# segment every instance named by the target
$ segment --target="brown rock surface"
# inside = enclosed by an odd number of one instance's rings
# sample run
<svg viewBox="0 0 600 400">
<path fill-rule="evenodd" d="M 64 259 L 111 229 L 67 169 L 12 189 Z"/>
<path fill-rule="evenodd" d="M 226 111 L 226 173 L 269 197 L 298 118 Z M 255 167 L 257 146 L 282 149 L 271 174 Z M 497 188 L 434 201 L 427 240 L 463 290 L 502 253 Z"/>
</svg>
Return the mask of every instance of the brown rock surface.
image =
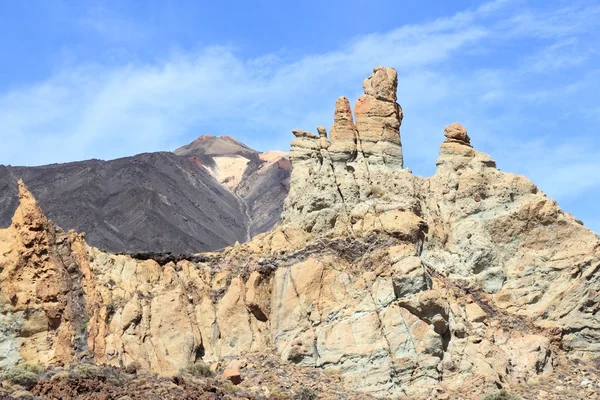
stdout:
<svg viewBox="0 0 600 400">
<path fill-rule="evenodd" d="M 356 128 L 353 119 L 351 107 L 348 98 L 342 96 L 337 99 L 335 105 L 334 120 L 330 135 L 333 142 L 346 141 L 356 142 Z"/>
<path fill-rule="evenodd" d="M 396 102 L 397 98 L 397 89 L 398 79 L 396 70 L 392 68 L 375 67 L 372 75 L 363 81 L 363 88 L 366 95 L 372 96 L 379 100 L 391 102 Z"/>
<path fill-rule="evenodd" d="M 256 380 L 252 357 L 273 353 L 285 364 L 302 371 L 339 374 L 344 389 L 378 397 L 405 396 L 409 398 L 478 398 L 501 387 L 520 392 L 528 385 L 546 391 L 545 381 L 572 388 L 571 383 L 561 380 L 575 362 L 589 368 L 600 355 L 600 240 L 523 177 L 497 170 L 491 157 L 469 146 L 467 131 L 455 123 L 446 129 L 447 141 L 441 145 L 436 174 L 424 180 L 372 153 L 361 153 L 359 125 L 357 151 L 337 157 L 335 123 L 330 139 L 297 132 L 290 157 L 294 167 L 282 224 L 244 244 L 223 251 L 158 262 L 105 253 L 85 244 L 83 237 L 58 231 L 43 215 L 23 186 L 22 204 L 11 227 L 0 232 L 0 321 L 0 360 L 6 368 L 25 360 L 46 364 L 73 363 L 83 358 L 117 366 L 138 363 L 142 369 L 168 375 L 199 361 L 234 366 L 230 360 L 248 359 L 241 387 Z M 395 87 L 394 73 L 379 67 L 365 84 L 365 95 L 371 103 L 385 108 L 396 101 L 389 91 Z M 596 388 L 595 379 L 585 387 Z"/>
<path fill-rule="evenodd" d="M 463 144 L 470 145 L 470 138 L 467 133 L 466 129 L 459 123 L 452 123 L 445 128 L 444 133 L 445 137 L 450 141 L 455 141 Z"/>
<path fill-rule="evenodd" d="M 403 160 L 400 136 L 400 127 L 403 115 L 400 105 L 396 103 L 396 93 L 398 80 L 396 71 L 391 68 L 378 67 L 373 70 L 373 74 L 363 82 L 364 94 L 357 101 L 355 106 L 356 124 L 359 142 L 362 152 L 368 163 L 374 167 L 382 165 L 394 171 L 403 167 Z"/>
<path fill-rule="evenodd" d="M 235 385 L 239 385 L 242 381 L 242 378 L 240 372 L 237 368 L 227 368 L 229 369 L 225 369 L 221 375 L 221 379 L 229 381 Z"/>
</svg>

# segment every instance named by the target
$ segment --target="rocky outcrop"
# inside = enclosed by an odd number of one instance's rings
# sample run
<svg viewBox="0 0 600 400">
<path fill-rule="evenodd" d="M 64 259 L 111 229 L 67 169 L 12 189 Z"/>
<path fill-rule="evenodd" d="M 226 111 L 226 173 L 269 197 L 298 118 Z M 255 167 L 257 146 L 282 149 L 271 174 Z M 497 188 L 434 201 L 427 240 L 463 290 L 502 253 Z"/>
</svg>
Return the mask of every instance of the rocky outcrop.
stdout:
<svg viewBox="0 0 600 400">
<path fill-rule="evenodd" d="M 82 358 L 124 367 L 133 363 L 165 375 L 198 361 L 211 362 L 228 361 L 247 353 L 275 352 L 286 363 L 340 372 L 346 388 L 382 397 L 405 395 L 412 398 L 457 394 L 476 399 L 483 393 L 555 376 L 573 359 L 590 360 L 600 357 L 600 242 L 597 235 L 566 214 L 525 177 L 499 171 L 491 157 L 474 149 L 465 128 L 455 123 L 446 128 L 435 175 L 424 180 L 402 168 L 399 128 L 402 113 L 396 103 L 396 74 L 392 69 L 376 68 L 371 78 L 365 81 L 355 126 L 347 99 L 337 99 L 330 139 L 322 126 L 317 135 L 296 129 L 290 156 L 293 168 L 282 224 L 244 244 L 187 259 L 175 258 L 162 263 L 106 253 L 86 245 L 81 235 L 63 233 L 47 221 L 22 184 L 21 208 L 33 217 L 25 230 L 18 216 L 11 227 L 0 233 L 0 264 L 1 316 L 5 322 L 0 341 L 0 361 L 6 366 L 25 360 L 46 363 L 71 363 Z M 74 315 L 85 315 L 84 324 Z"/>
<path fill-rule="evenodd" d="M 331 142 L 322 137 L 315 141 L 316 135 L 308 133 L 300 136 L 295 132 L 297 138 L 293 141 L 290 157 L 294 167 L 292 172 L 290 190 L 282 216 L 284 223 L 291 225 L 300 225 L 305 231 L 321 233 L 331 231 L 335 235 L 345 235 L 374 228 L 373 223 L 379 224 L 375 216 L 381 213 L 375 209 L 383 204 L 377 199 L 388 192 L 398 204 L 385 207 L 390 208 L 415 210 L 419 206 L 414 194 L 417 190 L 414 177 L 403 167 L 402 150 L 399 130 L 402 119 L 402 108 L 396 103 L 397 73 L 394 69 L 379 67 L 374 69 L 373 74 L 363 82 L 364 94 L 358 99 L 355 109 L 356 121 L 355 125 L 348 99 L 342 96 L 336 101 L 333 125 L 331 129 Z"/>
<path fill-rule="evenodd" d="M 94 310 L 88 307 L 87 300 L 94 299 L 94 285 L 90 280 L 89 270 L 77 267 L 77 258 L 82 257 L 81 251 L 87 252 L 82 237 L 73 233 L 68 235 L 57 229 L 45 216 L 23 182 L 19 181 L 19 205 L 12 220 L 12 225 L 0 233 L 0 306 L 0 368 L 11 366 L 20 360 L 62 364 L 77 361 L 77 351 L 85 351 L 85 342 L 81 340 L 80 330 L 86 318 Z"/>
</svg>

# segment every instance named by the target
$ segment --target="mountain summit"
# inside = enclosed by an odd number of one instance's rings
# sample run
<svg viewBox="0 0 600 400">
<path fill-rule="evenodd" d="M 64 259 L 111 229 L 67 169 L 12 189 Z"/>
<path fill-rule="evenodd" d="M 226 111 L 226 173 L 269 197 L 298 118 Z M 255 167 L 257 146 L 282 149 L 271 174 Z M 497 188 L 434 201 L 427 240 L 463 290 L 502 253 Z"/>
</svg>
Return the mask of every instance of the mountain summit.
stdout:
<svg viewBox="0 0 600 400">
<path fill-rule="evenodd" d="M 192 142 L 175 150 L 174 153 L 180 155 L 196 155 L 194 156 L 207 155 L 220 156 L 231 155 L 256 154 L 258 152 L 250 148 L 233 137 L 231 136 L 214 136 L 206 134 L 202 135 Z"/>
<path fill-rule="evenodd" d="M 0 166 L 0 225 L 8 226 L 12 215 L 17 206 L 15 180 L 22 178 L 39 201 L 42 208 L 53 221 L 63 228 L 86 232 L 89 243 L 100 248 L 116 252 L 163 252 L 188 253 L 220 249 L 228 245 L 249 240 L 252 236 L 272 228 L 279 220 L 284 199 L 288 190 L 288 181 L 291 167 L 286 153 L 259 153 L 230 136 L 203 136 L 173 152 L 147 153 L 110 161 L 93 160 L 36 167 L 14 167 Z"/>
<path fill-rule="evenodd" d="M 289 189 L 289 176 L 291 169 L 288 153 L 275 151 L 261 153 L 254 150 L 230 136 L 220 136 L 202 135 L 193 142 L 174 151 L 178 156 L 184 156 L 197 165 L 203 167 L 222 185 L 226 187 L 239 198 L 240 204 L 247 221 L 247 235 L 242 241 L 249 240 L 252 236 L 270 229 L 279 221 L 284 200 Z"/>
</svg>

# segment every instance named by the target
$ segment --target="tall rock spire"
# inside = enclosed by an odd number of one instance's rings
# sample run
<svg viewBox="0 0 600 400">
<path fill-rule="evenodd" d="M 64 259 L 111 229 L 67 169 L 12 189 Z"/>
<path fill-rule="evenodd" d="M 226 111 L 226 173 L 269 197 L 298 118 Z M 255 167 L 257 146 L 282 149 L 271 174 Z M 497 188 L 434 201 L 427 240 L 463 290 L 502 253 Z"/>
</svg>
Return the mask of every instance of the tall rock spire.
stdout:
<svg viewBox="0 0 600 400">
<path fill-rule="evenodd" d="M 396 102 L 397 98 L 396 94 L 398 81 L 396 69 L 383 67 L 376 67 L 373 71 L 372 75 L 363 82 L 364 93 L 357 101 L 355 106 L 356 124 L 358 135 L 359 145 L 369 165 L 379 166 L 383 165 L 393 170 L 403 169 L 403 160 L 400 136 L 400 127 L 403 115 L 400 105 Z"/>
<path fill-rule="evenodd" d="M 18 180 L 19 201 L 19 205 L 13 216 L 12 221 L 13 225 L 18 226 L 26 226 L 33 231 L 40 231 L 49 221 L 39 206 L 36 200 L 24 183 L 22 179 Z"/>
<path fill-rule="evenodd" d="M 333 161 L 348 161 L 355 157 L 357 141 L 357 133 L 353 118 L 352 112 L 349 100 L 344 96 L 340 96 L 335 103 L 334 120 L 330 133 L 332 144 L 331 150 Z"/>
</svg>

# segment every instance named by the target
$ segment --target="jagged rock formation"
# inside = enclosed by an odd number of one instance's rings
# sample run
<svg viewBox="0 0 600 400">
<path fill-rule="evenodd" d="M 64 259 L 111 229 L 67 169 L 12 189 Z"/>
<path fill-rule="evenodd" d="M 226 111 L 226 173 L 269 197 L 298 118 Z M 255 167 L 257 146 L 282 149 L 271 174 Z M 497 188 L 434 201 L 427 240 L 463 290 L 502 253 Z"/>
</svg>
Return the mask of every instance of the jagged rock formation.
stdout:
<svg viewBox="0 0 600 400">
<path fill-rule="evenodd" d="M 356 226 L 354 220 L 363 225 L 365 213 L 376 213 L 373 208 L 383 193 L 390 192 L 389 185 L 394 189 L 395 200 L 406 202 L 399 207 L 410 210 L 417 206 L 415 197 L 411 195 L 414 191 L 411 174 L 402 168 L 403 164 L 399 130 L 402 118 L 402 111 L 396 101 L 397 75 L 394 69 L 378 67 L 373 71 L 373 75 L 363 82 L 365 93 L 358 100 L 355 108 L 357 124 L 353 122 L 352 112 L 347 98 L 341 97 L 337 100 L 331 132 L 331 142 L 323 135 L 316 141 L 314 135 L 308 132 L 302 135 L 294 132 L 297 138 L 292 144 L 291 160 L 295 168 L 291 178 L 290 193 L 286 201 L 286 207 L 282 216 L 287 225 L 300 225 L 304 230 L 322 232 L 335 228 L 335 232 L 340 235 L 352 234 L 355 229 L 363 229 Z M 412 191 L 403 194 L 403 189 Z M 350 212 L 351 207 L 360 206 Z"/>
<path fill-rule="evenodd" d="M 8 226 L 17 204 L 16 179 L 24 179 L 49 217 L 61 227 L 87 233 L 89 244 L 114 252 L 159 252 L 188 253 L 221 249 L 238 241 L 243 242 L 257 234 L 271 229 L 279 220 L 286 194 L 291 167 L 286 153 L 278 152 L 260 153 L 227 136 L 219 137 L 205 135 L 172 153 L 167 152 L 149 153 L 108 161 L 93 160 L 36 167 L 0 167 L 0 226 Z"/>
<path fill-rule="evenodd" d="M 364 84 L 365 94 L 357 103 L 355 124 L 346 98 L 337 100 L 330 142 L 321 126 L 317 135 L 296 129 L 290 157 L 293 168 L 282 224 L 242 245 L 165 264 L 102 252 L 86 245 L 83 238 L 73 232 L 65 234 L 49 225 L 22 184 L 21 205 L 10 228 L 0 233 L 0 271 L 1 309 L 0 366 L 12 365 L 20 360 L 68 364 L 87 357 L 99 363 L 126 365 L 136 362 L 157 373 L 168 374 L 197 361 L 229 360 L 250 352 L 272 352 L 297 365 L 339 371 L 347 388 L 381 396 L 425 397 L 456 393 L 471 399 L 498 387 L 510 387 L 564 370 L 572 358 L 591 360 L 600 357 L 600 239 L 567 214 L 524 177 L 499 171 L 490 156 L 473 149 L 465 128 L 455 123 L 446 128 L 435 175 L 424 180 L 403 169 L 399 133 L 401 111 L 395 102 L 396 72 L 378 67 Z M 23 225 L 19 216 L 30 208 L 33 222 Z M 88 322 L 78 326 L 81 313 L 85 314 Z"/>
<path fill-rule="evenodd" d="M 0 368 L 12 365 L 21 359 L 32 359 L 45 364 L 57 359 L 73 359 L 72 355 L 82 343 L 77 335 L 77 328 L 92 310 L 86 308 L 85 288 L 91 285 L 87 279 L 90 275 L 90 271 L 78 267 L 77 258 L 86 258 L 86 247 L 82 237 L 75 234 L 69 235 L 55 228 L 42 212 L 34 198 L 25 187 L 22 181 L 19 181 L 19 196 L 20 204 L 13 217 L 11 226 L 0 234 L 0 249 L 2 256 L 0 263 L 0 302 L 2 309 L 0 316 Z"/>
</svg>

